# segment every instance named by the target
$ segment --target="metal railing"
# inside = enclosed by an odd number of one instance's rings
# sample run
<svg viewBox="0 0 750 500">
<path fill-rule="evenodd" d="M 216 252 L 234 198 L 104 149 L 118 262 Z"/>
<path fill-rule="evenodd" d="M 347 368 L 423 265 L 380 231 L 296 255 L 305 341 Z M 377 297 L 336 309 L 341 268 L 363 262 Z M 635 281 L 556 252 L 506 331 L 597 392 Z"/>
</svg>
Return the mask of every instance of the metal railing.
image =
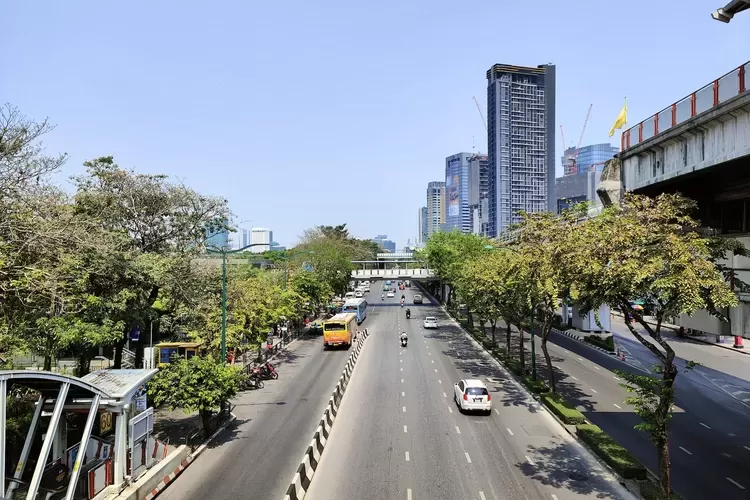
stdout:
<svg viewBox="0 0 750 500">
<path fill-rule="evenodd" d="M 750 72 L 750 61 L 736 68 L 691 94 L 679 100 L 622 133 L 621 138 L 621 152 L 625 150 L 668 130 L 743 93 L 748 92 L 748 84 L 747 79 Z"/>
</svg>

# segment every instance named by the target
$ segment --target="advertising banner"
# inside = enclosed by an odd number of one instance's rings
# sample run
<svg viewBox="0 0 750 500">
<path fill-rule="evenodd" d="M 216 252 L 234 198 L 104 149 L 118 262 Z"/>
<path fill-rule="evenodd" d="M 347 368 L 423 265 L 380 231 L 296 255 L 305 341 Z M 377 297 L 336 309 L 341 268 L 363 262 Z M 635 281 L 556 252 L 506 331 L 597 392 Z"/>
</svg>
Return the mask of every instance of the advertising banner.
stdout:
<svg viewBox="0 0 750 500">
<path fill-rule="evenodd" d="M 447 214 L 450 217 L 458 217 L 460 212 L 459 191 L 459 175 L 451 175 L 446 180 L 446 192 Z"/>
</svg>

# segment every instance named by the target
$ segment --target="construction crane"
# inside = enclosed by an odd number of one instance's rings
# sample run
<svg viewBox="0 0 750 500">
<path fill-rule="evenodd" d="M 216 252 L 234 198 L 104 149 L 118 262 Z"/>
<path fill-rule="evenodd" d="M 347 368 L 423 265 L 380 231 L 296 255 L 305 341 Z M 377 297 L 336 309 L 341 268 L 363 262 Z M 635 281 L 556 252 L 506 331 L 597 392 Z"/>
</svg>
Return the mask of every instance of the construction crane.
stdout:
<svg viewBox="0 0 750 500">
<path fill-rule="evenodd" d="M 590 104 L 585 118 L 580 136 L 572 157 L 572 164 L 570 170 L 565 166 L 566 170 L 565 175 L 568 175 L 578 173 L 577 159 L 582 142 L 593 105 L 594 104 Z M 562 125 L 561 127 L 561 134 L 563 134 L 563 144 L 564 142 L 564 135 L 562 131 Z"/>
<path fill-rule="evenodd" d="M 476 97 L 474 96 L 473 95 L 473 99 L 476 105 L 478 111 L 482 120 L 484 127 L 485 125 L 486 132 L 488 132 L 488 128 L 487 123 L 483 114 L 481 110 L 481 108 Z"/>
</svg>

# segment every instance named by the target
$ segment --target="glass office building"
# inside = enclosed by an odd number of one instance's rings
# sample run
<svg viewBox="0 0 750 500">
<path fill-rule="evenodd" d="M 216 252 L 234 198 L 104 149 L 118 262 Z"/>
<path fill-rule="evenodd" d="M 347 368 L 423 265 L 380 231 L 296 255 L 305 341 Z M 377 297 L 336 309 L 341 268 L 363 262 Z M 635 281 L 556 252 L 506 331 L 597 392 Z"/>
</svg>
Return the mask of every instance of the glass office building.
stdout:
<svg viewBox="0 0 750 500">
<path fill-rule="evenodd" d="M 561 159 L 563 167 L 564 175 L 573 175 L 579 173 L 598 169 L 600 173 L 605 162 L 611 159 L 619 152 L 619 148 L 607 143 L 602 143 L 586 146 L 582 146 L 579 150 L 576 158 L 576 148 L 572 147 L 565 150 Z"/>
</svg>

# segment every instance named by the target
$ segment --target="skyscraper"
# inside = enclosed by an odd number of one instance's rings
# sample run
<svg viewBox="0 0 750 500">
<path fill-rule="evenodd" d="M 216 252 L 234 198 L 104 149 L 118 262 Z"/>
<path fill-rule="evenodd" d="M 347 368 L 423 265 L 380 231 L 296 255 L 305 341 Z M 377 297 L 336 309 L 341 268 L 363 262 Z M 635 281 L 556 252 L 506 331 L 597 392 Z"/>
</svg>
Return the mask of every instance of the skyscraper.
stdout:
<svg viewBox="0 0 750 500">
<path fill-rule="evenodd" d="M 252 253 L 262 253 L 270 250 L 271 245 L 270 245 L 273 240 L 273 232 L 267 228 L 257 227 L 251 229 L 252 244 L 260 244 L 249 249 Z"/>
<path fill-rule="evenodd" d="M 378 243 L 385 251 L 393 253 L 396 249 L 396 243 L 392 241 L 387 239 L 389 237 L 386 235 L 379 235 L 371 239 L 371 241 Z"/>
<path fill-rule="evenodd" d="M 469 171 L 469 210 L 471 217 L 471 232 L 475 234 L 487 235 L 488 227 L 488 155 L 475 154 L 470 158 Z"/>
<path fill-rule="evenodd" d="M 445 204 L 445 195 L 446 187 L 445 182 L 435 181 L 428 183 L 426 195 L 427 205 L 427 239 L 433 234 L 440 231 L 445 222 L 446 217 Z"/>
<path fill-rule="evenodd" d="M 611 159 L 619 152 L 619 148 L 608 143 L 602 143 L 579 147 L 577 157 L 576 154 L 576 148 L 572 147 L 565 150 L 561 159 L 563 168 L 564 175 L 572 175 L 591 170 L 596 165 L 602 165 L 607 161 Z"/>
<path fill-rule="evenodd" d="M 427 242 L 428 236 L 428 211 L 426 206 L 424 206 L 419 209 L 418 216 L 418 236 L 417 240 L 418 244 L 423 244 Z"/>
<path fill-rule="evenodd" d="M 555 120 L 555 66 L 550 64 L 536 67 L 527 67 L 496 64 L 486 72 L 488 83 L 487 119 L 488 123 L 488 236 L 496 237 L 512 224 L 520 221 L 519 211 L 535 212 L 555 209 L 556 201 L 554 194 L 555 182 L 554 134 Z"/>
<path fill-rule="evenodd" d="M 472 229 L 469 195 L 471 153 L 459 153 L 446 158 L 445 174 L 446 198 L 446 229 L 449 230 L 457 229 L 465 233 L 470 233 Z"/>
</svg>

